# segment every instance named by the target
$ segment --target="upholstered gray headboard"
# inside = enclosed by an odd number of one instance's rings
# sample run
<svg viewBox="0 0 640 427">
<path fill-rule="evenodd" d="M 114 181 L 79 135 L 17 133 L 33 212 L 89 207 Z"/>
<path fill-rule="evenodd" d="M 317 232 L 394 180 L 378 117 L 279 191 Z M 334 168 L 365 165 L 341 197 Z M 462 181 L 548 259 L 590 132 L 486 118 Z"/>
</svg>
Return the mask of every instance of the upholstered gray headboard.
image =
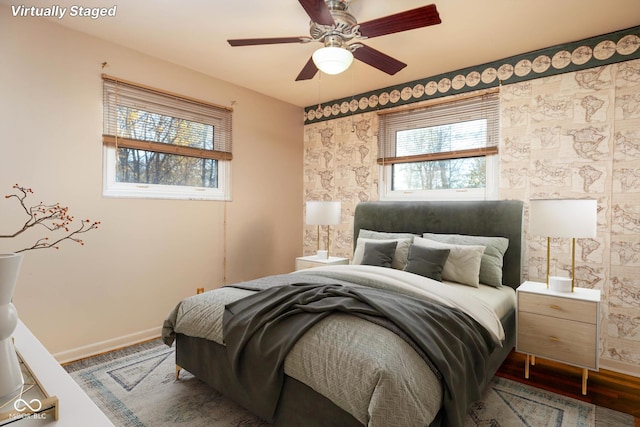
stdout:
<svg viewBox="0 0 640 427">
<path fill-rule="evenodd" d="M 504 257 L 503 283 L 515 289 L 521 284 L 522 274 L 523 202 L 515 200 L 505 200 L 501 201 L 473 201 L 395 202 L 383 201 L 359 203 L 356 207 L 354 219 L 354 246 L 360 229 L 388 232 L 407 232 L 420 235 L 425 232 L 438 233 L 505 237 L 509 239 L 509 245 Z"/>
</svg>

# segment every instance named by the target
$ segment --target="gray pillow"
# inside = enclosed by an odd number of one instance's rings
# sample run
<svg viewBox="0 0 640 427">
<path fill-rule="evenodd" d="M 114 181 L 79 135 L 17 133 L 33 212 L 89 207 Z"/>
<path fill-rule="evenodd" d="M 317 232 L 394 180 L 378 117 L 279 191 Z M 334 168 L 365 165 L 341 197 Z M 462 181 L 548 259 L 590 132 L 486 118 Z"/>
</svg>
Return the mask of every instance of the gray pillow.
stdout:
<svg viewBox="0 0 640 427">
<path fill-rule="evenodd" d="M 407 265 L 405 271 L 427 277 L 442 282 L 442 271 L 451 249 L 439 249 L 424 247 L 416 245 L 411 245 L 409 252 Z"/>
<path fill-rule="evenodd" d="M 397 241 L 389 240 L 391 241 L 369 242 L 365 242 L 364 252 L 361 264 L 364 265 L 370 265 L 390 268 L 397 244 Z"/>
<path fill-rule="evenodd" d="M 428 239 L 445 243 L 468 245 L 478 245 L 485 246 L 485 250 L 482 256 L 479 275 L 479 279 L 480 283 L 498 288 L 502 286 L 503 273 L 502 269 L 503 265 L 503 257 L 508 247 L 509 239 L 502 237 L 472 236 L 470 235 L 446 234 L 424 233 L 423 237 Z"/>
<path fill-rule="evenodd" d="M 403 270 L 406 265 L 409 248 L 413 239 L 411 238 L 397 238 L 381 240 L 379 239 L 361 238 L 360 236 L 357 240 L 352 263 L 355 265 L 362 264 L 362 259 L 364 252 L 364 247 L 365 243 L 370 242 L 393 241 L 398 243 L 393 257 L 391 268 Z"/>
<path fill-rule="evenodd" d="M 450 249 L 450 253 L 443 268 L 442 275 L 443 280 L 455 282 L 474 287 L 479 287 L 479 273 L 481 260 L 485 247 L 480 245 L 459 245 L 441 242 L 419 237 L 414 238 L 414 244 L 425 247 L 440 249 Z"/>
<path fill-rule="evenodd" d="M 382 232 L 363 229 L 360 229 L 358 235 L 359 238 L 375 239 L 381 240 L 402 239 L 408 238 L 412 239 L 417 236 L 415 234 L 400 232 Z"/>
<path fill-rule="evenodd" d="M 413 238 L 417 236 L 411 233 L 397 232 L 382 232 L 364 229 L 360 229 L 358 233 L 358 238 L 356 244 L 356 249 L 354 253 L 354 264 L 357 264 L 363 248 L 358 251 L 358 247 L 361 243 L 361 239 L 370 240 L 397 240 L 398 244 L 392 265 L 392 268 L 403 270 L 406 265 L 409 247 L 413 241 Z"/>
</svg>

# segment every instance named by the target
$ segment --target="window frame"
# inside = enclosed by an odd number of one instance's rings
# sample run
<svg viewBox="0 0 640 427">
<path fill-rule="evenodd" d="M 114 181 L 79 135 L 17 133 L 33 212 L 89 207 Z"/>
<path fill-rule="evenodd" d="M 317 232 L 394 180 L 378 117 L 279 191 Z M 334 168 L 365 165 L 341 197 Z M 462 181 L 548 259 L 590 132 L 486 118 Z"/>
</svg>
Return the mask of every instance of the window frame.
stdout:
<svg viewBox="0 0 640 427">
<path fill-rule="evenodd" d="M 122 198 L 161 199 L 182 200 L 210 200 L 231 201 L 231 162 L 218 160 L 218 187 L 214 188 L 153 184 L 116 182 L 116 146 L 105 144 L 103 150 L 103 197 Z"/>
<path fill-rule="evenodd" d="M 231 162 L 232 158 L 231 147 L 232 130 L 231 125 L 232 108 L 220 106 L 173 93 L 109 76 L 103 74 L 103 109 L 104 113 L 103 150 L 103 197 L 124 198 L 189 200 L 212 200 L 231 201 Z M 175 106 L 182 102 L 195 105 L 199 108 L 211 108 L 218 114 L 228 113 L 227 124 L 220 132 L 224 132 L 224 140 L 220 150 L 216 145 L 212 150 L 157 142 L 130 139 L 113 135 L 113 108 L 118 108 L 119 103 L 113 103 L 112 95 L 107 93 L 106 83 L 113 85 L 121 84 L 135 90 L 148 93 L 152 96 L 166 99 L 168 106 Z M 117 182 L 117 148 L 127 148 L 217 161 L 217 187 L 206 187 L 177 185 Z M 173 117 L 190 121 L 195 121 L 187 112 L 183 114 L 172 114 Z M 140 110 L 144 110 L 146 105 L 143 100 L 139 105 Z"/>
<path fill-rule="evenodd" d="M 496 132 L 493 136 L 496 144 L 474 149 L 403 157 L 385 158 L 378 155 L 379 191 L 380 200 L 398 201 L 423 200 L 440 200 L 444 201 L 459 200 L 499 200 L 499 155 L 498 151 L 500 126 L 499 121 L 499 100 L 498 98 Z M 485 157 L 485 188 L 447 189 L 417 190 L 393 190 L 393 165 L 399 163 L 415 163 L 432 160 L 451 160 L 463 157 L 481 157 Z M 405 108 L 392 111 L 387 111 L 379 114 L 392 114 L 396 112 L 401 112 L 422 110 L 431 105 L 444 105 L 462 100 L 481 97 L 495 93 L 497 98 L 498 90 L 493 89 L 458 97 L 439 99 L 429 104 L 422 104 L 418 107 Z M 383 152 L 385 142 L 380 139 L 384 133 L 380 128 L 378 135 L 379 140 L 378 144 L 379 152 Z M 407 128 L 396 127 L 394 131 L 407 130 Z"/>
<path fill-rule="evenodd" d="M 392 182 L 393 164 L 379 165 L 379 188 L 380 200 L 396 201 L 427 200 L 451 201 L 452 200 L 499 200 L 499 157 L 497 154 L 485 156 L 486 165 L 485 174 L 485 188 L 451 189 L 421 190 L 394 190 L 391 188 Z"/>
</svg>

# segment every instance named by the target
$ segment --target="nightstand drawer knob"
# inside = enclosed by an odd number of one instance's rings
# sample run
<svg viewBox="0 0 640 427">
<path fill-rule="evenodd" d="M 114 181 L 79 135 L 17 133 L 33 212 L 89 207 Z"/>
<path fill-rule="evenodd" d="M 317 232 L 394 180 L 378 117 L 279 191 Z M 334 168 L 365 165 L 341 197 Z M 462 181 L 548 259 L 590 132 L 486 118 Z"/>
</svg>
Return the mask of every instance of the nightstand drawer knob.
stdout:
<svg viewBox="0 0 640 427">
<path fill-rule="evenodd" d="M 557 310 L 561 310 L 561 306 L 557 305 L 550 305 L 550 308 L 553 309 Z"/>
</svg>

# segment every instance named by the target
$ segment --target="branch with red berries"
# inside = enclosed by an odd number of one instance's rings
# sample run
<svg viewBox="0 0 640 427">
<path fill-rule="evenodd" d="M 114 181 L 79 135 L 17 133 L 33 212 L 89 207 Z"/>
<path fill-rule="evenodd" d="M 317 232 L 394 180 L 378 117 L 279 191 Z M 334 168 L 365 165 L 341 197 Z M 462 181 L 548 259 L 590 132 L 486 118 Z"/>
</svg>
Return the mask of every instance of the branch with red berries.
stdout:
<svg viewBox="0 0 640 427">
<path fill-rule="evenodd" d="M 84 246 L 83 240 L 79 238 L 79 235 L 98 228 L 100 221 L 81 220 L 80 225 L 74 228 L 71 225 L 75 218 L 68 213 L 68 207 L 63 207 L 58 203 L 50 205 L 44 204 L 43 202 L 30 206 L 26 202 L 27 197 L 33 193 L 32 189 L 15 184 L 13 187 L 15 192 L 4 197 L 7 199 L 16 198 L 26 214 L 26 219 L 21 228 L 11 234 L 4 235 L 0 234 L 0 238 L 12 238 L 21 234 L 34 227 L 43 227 L 51 232 L 64 231 L 63 235 L 54 240 L 47 237 L 42 238 L 36 241 L 32 246 L 16 251 L 18 253 L 29 250 L 53 248 L 59 249 L 59 244 L 66 240 L 70 240 Z"/>
</svg>

